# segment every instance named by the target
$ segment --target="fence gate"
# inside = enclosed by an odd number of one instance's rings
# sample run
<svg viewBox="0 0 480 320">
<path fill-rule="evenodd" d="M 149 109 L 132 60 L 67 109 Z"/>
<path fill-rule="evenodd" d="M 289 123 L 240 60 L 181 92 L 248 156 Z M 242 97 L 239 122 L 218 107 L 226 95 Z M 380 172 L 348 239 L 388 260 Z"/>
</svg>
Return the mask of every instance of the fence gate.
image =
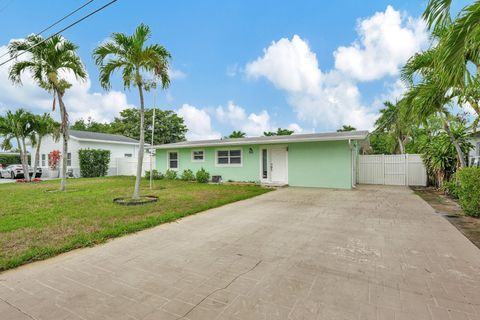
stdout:
<svg viewBox="0 0 480 320">
<path fill-rule="evenodd" d="M 358 155 L 357 177 L 358 183 L 363 184 L 405 185 L 414 186 L 426 186 L 427 182 L 427 176 L 425 167 L 419 154 L 406 154 L 402 155 Z"/>
</svg>

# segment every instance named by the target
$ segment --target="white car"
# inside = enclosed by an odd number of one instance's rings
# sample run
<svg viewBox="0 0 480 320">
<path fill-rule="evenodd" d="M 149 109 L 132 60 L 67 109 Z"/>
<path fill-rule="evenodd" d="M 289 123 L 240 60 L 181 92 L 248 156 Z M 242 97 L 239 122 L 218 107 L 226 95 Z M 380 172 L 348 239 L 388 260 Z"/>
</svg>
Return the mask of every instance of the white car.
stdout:
<svg viewBox="0 0 480 320">
<path fill-rule="evenodd" d="M 20 164 L 14 164 L 16 165 L 12 165 L 5 167 L 7 168 L 0 169 L 0 178 L 12 178 L 10 179 L 24 178 L 23 166 Z M 41 168 L 37 168 L 37 173 L 36 171 L 35 177 L 37 178 L 41 177 L 42 173 L 42 169 Z M 29 175 L 33 177 L 33 168 L 29 166 Z"/>
</svg>

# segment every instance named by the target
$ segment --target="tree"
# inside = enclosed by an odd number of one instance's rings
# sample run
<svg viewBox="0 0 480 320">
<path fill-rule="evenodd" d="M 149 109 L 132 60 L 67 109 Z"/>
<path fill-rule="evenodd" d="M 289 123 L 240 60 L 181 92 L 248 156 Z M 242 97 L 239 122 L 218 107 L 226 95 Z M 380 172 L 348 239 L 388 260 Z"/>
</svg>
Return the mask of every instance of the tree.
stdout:
<svg viewBox="0 0 480 320">
<path fill-rule="evenodd" d="M 276 132 L 268 131 L 269 132 L 264 132 L 264 136 L 278 136 L 287 135 L 291 135 L 295 132 L 293 130 L 278 128 Z"/>
<path fill-rule="evenodd" d="M 375 122 L 376 129 L 374 130 L 377 132 L 385 132 L 391 135 L 397 143 L 400 154 L 405 154 L 405 145 L 408 134 L 409 126 L 405 118 L 405 114 L 401 111 L 401 103 L 392 103 L 387 100 L 384 104 L 385 108 L 381 109 L 379 118 Z"/>
<path fill-rule="evenodd" d="M 14 112 L 8 110 L 4 117 L 0 117 L 0 135 L 2 135 L 4 139 L 1 146 L 5 149 L 11 149 L 11 140 L 15 140 L 19 151 L 25 180 L 30 181 L 27 145 L 26 140 L 31 139 L 33 131 L 32 120 L 34 115 L 22 109 L 19 109 Z"/>
<path fill-rule="evenodd" d="M 350 125 L 342 125 L 342 128 L 338 129 L 337 128 L 337 132 L 346 132 L 355 131 L 356 129 L 356 128 Z"/>
<path fill-rule="evenodd" d="M 34 115 L 32 118 L 32 126 L 33 130 L 32 141 L 32 147 L 36 147 L 35 158 L 33 161 L 33 171 L 36 175 L 37 166 L 39 162 L 41 143 L 43 138 L 48 135 L 53 135 L 54 139 L 57 141 L 60 135 L 59 128 L 60 130 L 60 124 L 53 120 L 51 116 L 47 112 L 42 115 Z"/>
<path fill-rule="evenodd" d="M 55 111 L 57 100 L 59 105 L 61 120 L 60 132 L 63 138 L 62 165 L 60 191 L 65 191 L 66 187 L 66 176 L 69 132 L 68 134 L 69 122 L 68 113 L 63 99 L 66 91 L 72 85 L 64 78 L 66 73 L 73 74 L 77 80 L 84 80 L 87 76 L 83 63 L 77 53 L 78 46 L 59 35 L 44 39 L 40 36 L 36 35 L 28 36 L 25 40 L 14 41 L 9 44 L 9 52 L 12 58 L 21 52 L 29 52 L 28 59 L 21 61 L 16 61 L 11 67 L 9 71 L 9 78 L 13 83 L 21 84 L 21 75 L 26 71 L 30 72 L 35 82 L 43 89 L 53 94 L 53 100 L 52 111 Z"/>
<path fill-rule="evenodd" d="M 70 129 L 84 131 L 97 132 L 106 133 L 110 133 L 111 131 L 111 125 L 108 123 L 102 123 L 94 121 L 91 117 L 88 117 L 86 122 L 84 119 L 82 119 L 76 120 L 73 125 L 71 125 Z"/>
<path fill-rule="evenodd" d="M 177 115 L 174 111 L 155 108 L 154 144 L 160 144 L 180 142 L 185 140 L 185 136 L 187 129 L 182 118 Z M 123 135 L 137 140 L 140 138 L 138 129 L 140 125 L 141 115 L 138 109 L 131 108 L 121 111 L 119 117 L 115 117 L 114 121 L 110 123 L 110 127 L 108 133 L 122 134 Z M 153 113 L 153 108 L 151 109 L 145 109 L 145 140 L 147 143 L 151 143 L 151 133 Z"/>
<path fill-rule="evenodd" d="M 230 138 L 244 138 L 246 135 L 247 134 L 241 131 L 234 131 L 227 137 Z"/>
<path fill-rule="evenodd" d="M 122 33 L 113 33 L 110 39 L 97 47 L 93 53 L 94 60 L 100 70 L 100 82 L 103 88 L 108 89 L 111 87 L 111 77 L 114 71 L 121 71 L 124 88 L 137 87 L 139 93 L 140 107 L 139 145 L 137 171 L 133 198 L 136 199 L 140 197 L 140 186 L 145 143 L 144 130 L 145 115 L 144 90 L 148 90 L 151 87 L 152 81 L 145 78 L 147 74 L 153 75 L 155 79 L 159 79 L 161 83 L 162 88 L 168 88 L 170 81 L 168 71 L 171 54 L 162 46 L 158 44 L 145 45 L 151 36 L 150 28 L 144 24 L 140 24 L 136 29 L 133 35 L 126 35 Z"/>
</svg>

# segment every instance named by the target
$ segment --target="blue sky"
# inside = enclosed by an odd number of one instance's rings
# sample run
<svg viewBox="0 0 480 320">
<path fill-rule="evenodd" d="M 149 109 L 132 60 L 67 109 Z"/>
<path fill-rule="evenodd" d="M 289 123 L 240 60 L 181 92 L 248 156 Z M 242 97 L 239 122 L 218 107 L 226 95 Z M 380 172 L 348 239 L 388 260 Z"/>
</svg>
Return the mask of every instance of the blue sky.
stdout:
<svg viewBox="0 0 480 320">
<path fill-rule="evenodd" d="M 402 91 L 402 86 L 398 79 L 398 69 L 411 54 L 428 45 L 428 37 L 420 18 L 427 1 L 404 0 L 400 1 L 192 1 L 136 1 L 120 0 L 108 8 L 64 33 L 66 37 L 80 46 L 79 53 L 89 73 L 89 81 L 75 86 L 66 96 L 72 120 L 90 116 L 101 121 L 112 119 L 122 108 L 138 104 L 137 91 L 125 92 L 118 78 L 113 82 L 113 91 L 108 93 L 101 89 L 98 83 L 98 72 L 91 58 L 92 49 L 113 32 L 131 33 L 140 22 L 150 25 L 153 33 L 152 41 L 164 45 L 172 54 L 172 84 L 167 91 L 158 92 L 158 104 L 161 108 L 177 110 L 184 118 L 190 130 L 189 139 L 213 138 L 228 134 L 233 130 L 246 131 L 248 135 L 258 135 L 265 130 L 288 126 L 299 132 L 318 132 L 334 130 L 343 124 L 351 124 L 361 129 L 370 129 L 382 100 L 397 98 Z M 13 39 L 22 38 L 41 29 L 78 6 L 85 1 L 66 1 L 0 0 L 0 51 Z M 13 87 L 7 80 L 5 67 L 0 67 L 0 111 L 24 107 L 38 113 L 48 111 L 51 104 L 49 97 L 26 79 L 24 88 Z M 86 13 L 108 1 L 96 0 L 81 12 Z M 152 105 L 152 95 L 147 95 L 147 104 Z M 457 9 L 467 1 L 456 1 Z"/>
</svg>

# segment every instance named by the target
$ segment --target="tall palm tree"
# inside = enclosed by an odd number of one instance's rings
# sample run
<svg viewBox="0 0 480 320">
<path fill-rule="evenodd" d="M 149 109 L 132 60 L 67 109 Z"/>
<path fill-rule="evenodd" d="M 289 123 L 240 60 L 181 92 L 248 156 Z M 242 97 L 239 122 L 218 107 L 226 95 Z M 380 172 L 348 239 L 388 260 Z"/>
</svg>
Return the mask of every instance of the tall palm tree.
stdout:
<svg viewBox="0 0 480 320">
<path fill-rule="evenodd" d="M 83 64 L 77 53 L 78 46 L 59 35 L 54 36 L 46 40 L 37 35 L 32 35 L 23 40 L 11 42 L 9 46 L 10 55 L 15 58 L 18 53 L 25 51 L 29 53 L 29 57 L 25 60 L 15 62 L 11 67 L 9 71 L 9 77 L 13 83 L 21 84 L 21 76 L 24 72 L 29 71 L 36 82 L 41 88 L 53 94 L 53 103 L 52 110 L 55 111 L 56 101 L 58 101 L 61 118 L 61 124 L 60 131 L 63 137 L 62 166 L 60 191 L 65 191 L 66 185 L 67 156 L 68 152 L 69 124 L 68 113 L 63 99 L 66 91 L 71 85 L 62 75 L 66 73 L 70 73 L 80 80 L 86 79 L 87 74 Z"/>
<path fill-rule="evenodd" d="M 409 126 L 405 118 L 405 114 L 401 107 L 401 102 L 394 103 L 387 101 L 384 104 L 385 108 L 380 110 L 380 117 L 376 120 L 375 124 L 377 132 L 386 132 L 390 134 L 397 142 L 400 153 L 403 154 L 405 153 L 405 146 L 404 148 L 405 141 L 408 135 L 408 130 Z"/>
<path fill-rule="evenodd" d="M 234 131 L 227 137 L 230 138 L 244 138 L 246 135 L 247 134 L 241 131 Z"/>
<path fill-rule="evenodd" d="M 35 158 L 36 159 L 32 159 L 33 165 L 33 171 L 35 175 L 39 161 L 39 156 L 41 145 L 42 140 L 45 136 L 49 135 L 53 135 L 54 139 L 58 140 L 60 134 L 59 130 L 61 126 L 55 121 L 52 118 L 47 112 L 42 115 L 37 115 L 33 116 L 32 122 L 33 132 L 31 139 L 32 143 L 32 147 L 36 147 Z"/>
<path fill-rule="evenodd" d="M 111 88 L 111 78 L 114 71 L 121 71 L 124 88 L 129 89 L 133 86 L 137 87 L 140 99 L 140 144 L 138 154 L 137 172 L 133 197 L 135 199 L 140 197 L 140 186 L 144 153 L 144 112 L 144 91 L 148 91 L 151 86 L 152 80 L 145 77 L 149 74 L 154 76 L 153 77 L 160 80 L 162 88 L 167 88 L 170 83 L 168 71 L 171 54 L 162 46 L 158 44 L 147 45 L 146 42 L 151 38 L 151 32 L 149 27 L 141 23 L 136 29 L 133 35 L 126 35 L 122 33 L 113 33 L 108 41 L 100 45 L 94 50 L 93 55 L 95 62 L 99 67 L 100 71 L 100 82 L 103 88 L 107 89 Z"/>
<path fill-rule="evenodd" d="M 12 140 L 15 140 L 19 150 L 24 174 L 24 178 L 30 182 L 28 156 L 26 140 L 31 137 L 33 130 L 33 114 L 22 109 L 19 109 L 14 112 L 8 110 L 4 117 L 0 117 L 0 135 L 2 135 L 4 139 L 1 146 L 5 149 L 11 149 L 12 143 L 11 145 Z"/>
</svg>

